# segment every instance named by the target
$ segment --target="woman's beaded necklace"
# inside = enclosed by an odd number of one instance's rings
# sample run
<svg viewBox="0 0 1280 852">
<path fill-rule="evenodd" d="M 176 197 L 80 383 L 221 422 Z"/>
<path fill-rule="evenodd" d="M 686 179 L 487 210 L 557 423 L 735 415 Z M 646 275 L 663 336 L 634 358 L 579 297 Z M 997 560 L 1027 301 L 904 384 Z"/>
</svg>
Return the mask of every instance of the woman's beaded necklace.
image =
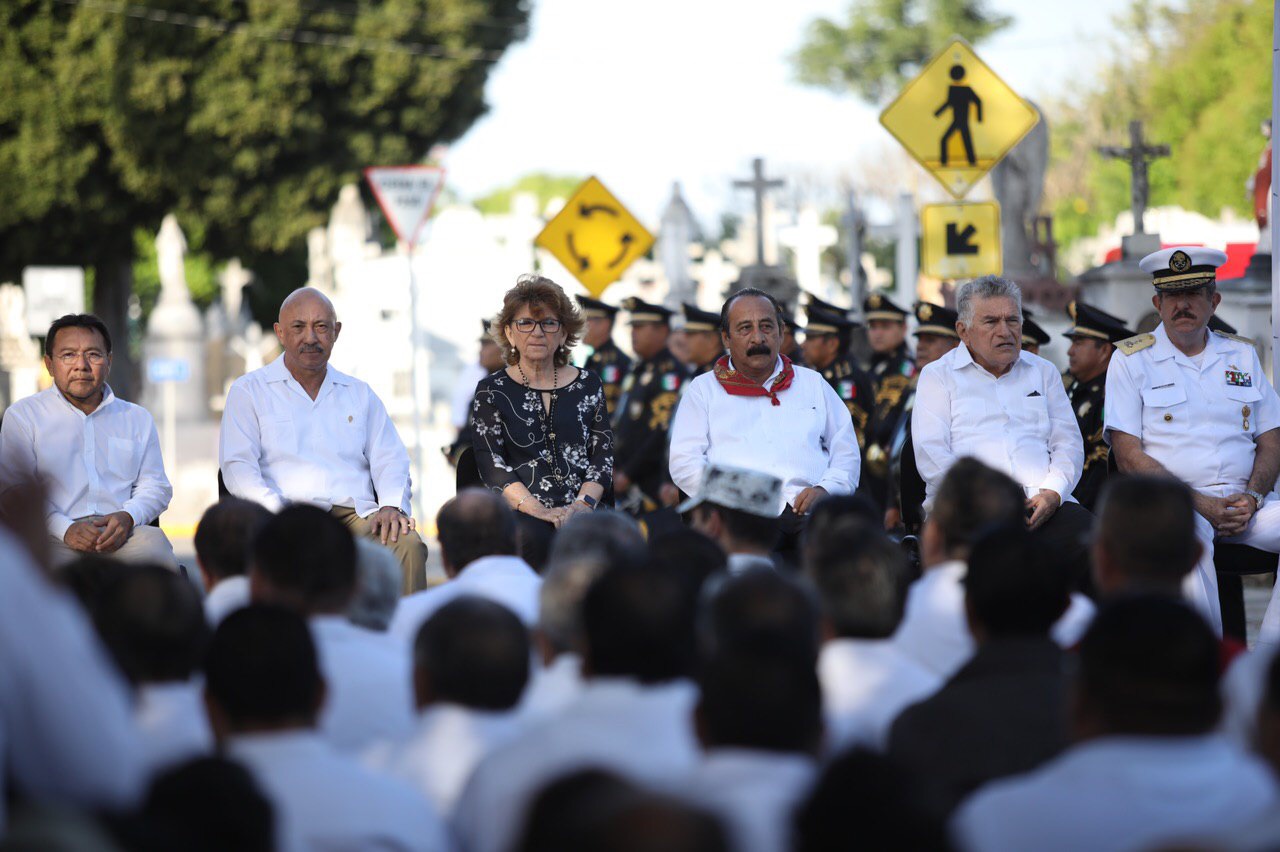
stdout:
<svg viewBox="0 0 1280 852">
<path fill-rule="evenodd" d="M 563 475 L 559 468 L 559 459 L 557 449 L 554 416 L 557 396 L 556 389 L 558 385 L 558 367 L 553 361 L 553 377 L 552 388 L 549 393 L 550 399 L 550 406 L 541 405 L 542 399 L 541 392 L 535 392 L 542 408 L 543 432 L 548 441 L 552 463 L 551 474 L 557 482 L 563 481 Z M 517 360 L 516 365 L 527 391 L 534 392 L 521 365 Z"/>
</svg>

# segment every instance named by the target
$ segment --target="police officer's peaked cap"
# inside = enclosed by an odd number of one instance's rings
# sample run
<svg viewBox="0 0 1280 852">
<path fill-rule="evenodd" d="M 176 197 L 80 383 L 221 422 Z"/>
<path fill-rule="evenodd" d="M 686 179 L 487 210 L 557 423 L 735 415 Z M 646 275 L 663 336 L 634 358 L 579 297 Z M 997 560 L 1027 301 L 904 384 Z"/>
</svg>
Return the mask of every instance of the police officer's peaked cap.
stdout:
<svg viewBox="0 0 1280 852">
<path fill-rule="evenodd" d="M 867 320 L 887 320 L 904 322 L 909 312 L 893 302 L 887 295 L 880 293 L 870 293 L 863 302 L 864 314 Z"/>
<path fill-rule="evenodd" d="M 683 328 L 687 331 L 703 332 L 712 331 L 718 331 L 720 326 L 720 314 L 703 310 L 689 303 L 682 303 L 682 309 L 684 317 L 684 323 Z"/>
<path fill-rule="evenodd" d="M 596 299 L 577 294 L 576 299 L 585 318 L 601 318 L 614 319 L 620 308 Z"/>
<path fill-rule="evenodd" d="M 806 307 L 809 308 L 815 307 L 832 314 L 837 314 L 847 318 L 849 310 L 836 305 L 806 291 L 804 294 L 807 300 Z"/>
<path fill-rule="evenodd" d="M 805 327 L 799 324 L 796 319 L 795 314 L 783 305 L 781 313 L 782 320 L 786 328 L 783 330 L 790 329 L 793 333 L 805 331 Z"/>
<path fill-rule="evenodd" d="M 827 310 L 816 305 L 809 305 L 806 309 L 807 318 L 806 333 L 810 335 L 837 334 L 844 333 L 855 326 L 843 312 Z"/>
<path fill-rule="evenodd" d="M 1124 321 L 1100 309 L 1082 302 L 1074 301 L 1067 306 L 1067 311 L 1074 324 L 1062 335 L 1069 338 L 1085 337 L 1116 343 L 1135 334 L 1124 325 Z"/>
<path fill-rule="evenodd" d="M 663 306 L 651 304 L 636 297 L 630 297 L 622 301 L 622 309 L 628 312 L 632 323 L 651 322 L 669 324 L 673 311 Z"/>
<path fill-rule="evenodd" d="M 1022 344 L 1024 347 L 1030 345 L 1038 345 L 1042 346 L 1050 342 L 1051 338 L 1040 326 L 1033 321 L 1033 315 L 1031 311 L 1024 308 L 1023 313 Z"/>
<path fill-rule="evenodd" d="M 934 303 L 922 302 L 917 302 L 914 309 L 917 325 L 914 335 L 936 335 L 959 339 L 955 326 L 959 316 L 956 311 Z"/>
</svg>

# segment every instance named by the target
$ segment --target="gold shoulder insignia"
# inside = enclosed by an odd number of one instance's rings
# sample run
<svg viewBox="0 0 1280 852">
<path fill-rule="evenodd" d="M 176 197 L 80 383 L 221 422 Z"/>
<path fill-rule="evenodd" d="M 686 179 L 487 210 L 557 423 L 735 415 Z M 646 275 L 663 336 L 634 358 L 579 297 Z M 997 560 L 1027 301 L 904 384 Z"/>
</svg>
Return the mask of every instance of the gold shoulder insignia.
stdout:
<svg viewBox="0 0 1280 852">
<path fill-rule="evenodd" d="M 1255 342 L 1251 339 L 1233 334 L 1228 333 L 1218 330 L 1214 330 L 1214 333 L 1222 337 L 1253 346 Z"/>
<path fill-rule="evenodd" d="M 1125 355 L 1131 355 L 1149 347 L 1155 343 L 1156 339 L 1153 334 L 1147 333 L 1142 333 L 1118 342 L 1116 346 Z"/>
</svg>

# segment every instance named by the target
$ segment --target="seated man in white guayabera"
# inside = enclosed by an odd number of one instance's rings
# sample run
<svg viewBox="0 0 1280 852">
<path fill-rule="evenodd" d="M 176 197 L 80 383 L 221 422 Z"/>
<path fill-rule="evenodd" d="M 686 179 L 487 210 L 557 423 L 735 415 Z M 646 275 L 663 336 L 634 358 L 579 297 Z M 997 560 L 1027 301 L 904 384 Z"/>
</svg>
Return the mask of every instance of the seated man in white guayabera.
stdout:
<svg viewBox="0 0 1280 852">
<path fill-rule="evenodd" d="M 1086 538 L 1093 516 L 1071 496 L 1084 466 L 1083 440 L 1059 372 L 1051 362 L 1021 349 L 1023 314 L 1020 289 L 1014 282 L 995 276 L 986 276 L 963 283 L 957 292 L 957 330 L 962 344 L 927 366 L 920 374 L 912 417 L 912 434 L 918 470 L 926 485 L 925 511 L 930 512 L 943 477 L 959 457 L 970 456 L 1012 478 L 1024 490 L 1026 525 L 1041 530 L 1048 550 L 1062 555 L 1080 582 L 1086 582 L 1088 567 Z"/>
<path fill-rule="evenodd" d="M 734 292 L 722 306 L 720 334 L 728 354 L 717 361 L 713 369 L 691 381 L 677 406 L 670 433 L 669 466 L 673 481 L 686 495 L 698 494 L 709 463 L 769 473 L 782 481 L 783 503 L 778 521 L 782 539 L 776 550 L 795 562 L 801 532 L 815 503 L 827 494 L 851 494 L 858 485 L 860 468 L 857 440 L 849 410 L 820 373 L 794 364 L 780 352 L 784 322 L 778 301 L 762 291 L 748 288 Z"/>
<path fill-rule="evenodd" d="M 284 353 L 269 365 L 238 378 L 228 392 L 221 427 L 218 463 L 228 492 L 277 512 L 290 502 L 309 503 L 330 512 L 356 535 L 374 538 L 395 552 L 403 568 L 405 593 L 425 587 L 426 548 L 410 515 L 411 486 L 408 454 L 382 402 L 365 383 L 327 365 L 342 328 L 331 301 L 318 290 L 306 287 L 293 292 L 282 302 L 274 329 Z"/>
<path fill-rule="evenodd" d="M 112 364 L 112 343 L 108 329 L 96 315 L 66 315 L 53 322 L 45 338 L 45 365 L 55 385 L 15 403 L 6 411 L 0 431 L 0 493 L 34 477 L 45 481 L 48 491 L 46 513 L 54 564 L 64 564 L 86 553 L 140 563 L 153 563 L 179 570 L 170 542 L 158 527 L 148 526 L 167 508 L 173 492 L 164 470 L 156 427 L 149 411 L 115 396 L 107 382 Z"/>
</svg>

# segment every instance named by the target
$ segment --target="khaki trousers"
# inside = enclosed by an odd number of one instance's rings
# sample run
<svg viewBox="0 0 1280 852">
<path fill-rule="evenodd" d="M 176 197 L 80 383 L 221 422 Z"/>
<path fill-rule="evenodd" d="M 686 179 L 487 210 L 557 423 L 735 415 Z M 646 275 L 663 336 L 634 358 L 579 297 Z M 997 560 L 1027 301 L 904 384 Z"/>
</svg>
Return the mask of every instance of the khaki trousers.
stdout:
<svg viewBox="0 0 1280 852">
<path fill-rule="evenodd" d="M 142 525 L 133 528 L 123 545 L 112 553 L 88 554 L 70 548 L 60 539 L 50 536 L 50 555 L 53 565 L 60 567 L 82 556 L 95 555 L 136 564 L 158 564 L 176 572 L 180 570 L 173 548 L 164 533 L 157 527 Z"/>
<path fill-rule="evenodd" d="M 419 533 L 411 532 L 400 536 L 397 542 L 388 541 L 386 545 L 396 556 L 402 566 L 402 594 L 406 595 L 425 589 L 427 585 L 425 573 L 427 557 L 427 548 Z M 331 514 L 346 526 L 354 535 L 369 538 L 381 543 L 380 537 L 372 534 L 369 520 L 356 514 L 353 508 L 334 506 L 331 510 Z"/>
</svg>

